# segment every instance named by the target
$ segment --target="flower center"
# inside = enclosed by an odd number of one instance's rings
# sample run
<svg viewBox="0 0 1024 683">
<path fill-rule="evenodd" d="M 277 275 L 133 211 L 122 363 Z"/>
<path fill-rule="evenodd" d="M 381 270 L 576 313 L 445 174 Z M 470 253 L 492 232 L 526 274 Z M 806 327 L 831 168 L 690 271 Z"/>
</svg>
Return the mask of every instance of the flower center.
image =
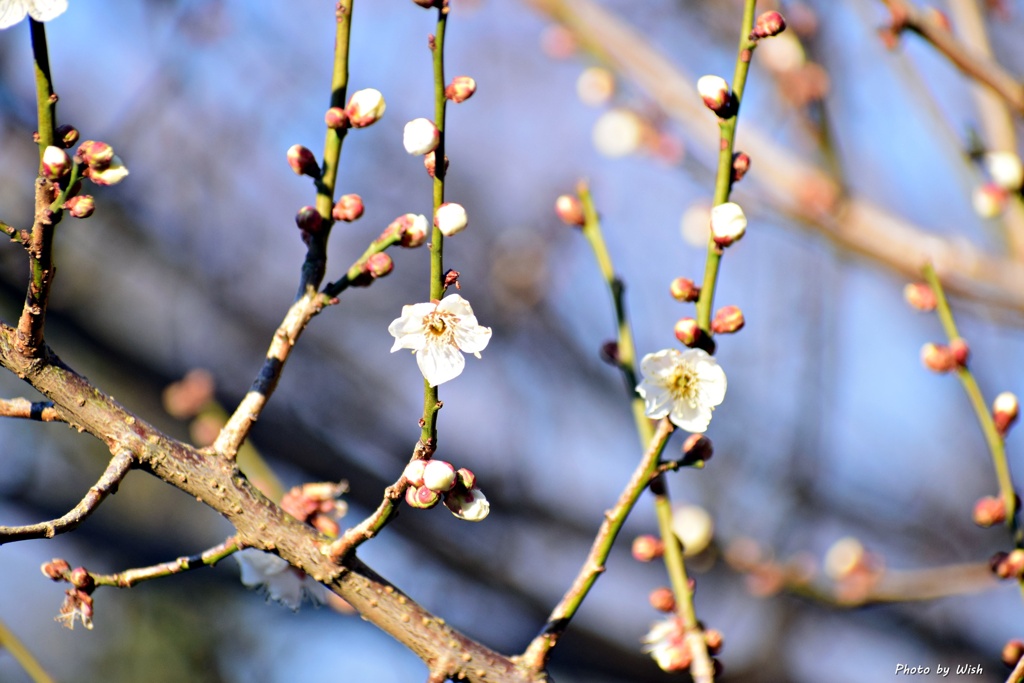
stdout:
<svg viewBox="0 0 1024 683">
<path fill-rule="evenodd" d="M 700 381 L 697 375 L 689 365 L 678 365 L 673 370 L 666 385 L 674 400 L 679 401 L 685 401 L 692 407 L 696 407 L 700 391 Z"/>
<path fill-rule="evenodd" d="M 452 343 L 454 336 L 453 323 L 456 321 L 450 320 L 452 314 L 434 311 L 424 317 L 424 324 L 426 336 L 430 342 L 437 343 Z"/>
</svg>

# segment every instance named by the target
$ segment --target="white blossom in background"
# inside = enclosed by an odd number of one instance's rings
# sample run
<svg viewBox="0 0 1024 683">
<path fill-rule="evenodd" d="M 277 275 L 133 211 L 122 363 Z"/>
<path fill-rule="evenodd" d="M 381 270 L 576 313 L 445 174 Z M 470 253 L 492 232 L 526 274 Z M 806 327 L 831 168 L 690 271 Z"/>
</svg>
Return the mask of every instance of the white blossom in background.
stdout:
<svg viewBox="0 0 1024 683">
<path fill-rule="evenodd" d="M 595 123 L 593 130 L 592 137 L 595 148 L 603 155 L 614 158 L 625 156 L 634 152 L 641 146 L 644 126 L 639 116 L 627 109 L 611 109 L 601 115 Z"/>
<path fill-rule="evenodd" d="M 51 20 L 65 12 L 68 5 L 66 0 L 0 0 L 0 29 L 5 29 L 23 20 L 27 15 L 37 21 L 43 22 Z"/>
<path fill-rule="evenodd" d="M 415 353 L 417 364 L 424 377 L 433 387 L 455 378 L 462 373 L 465 363 L 463 353 L 470 353 L 479 358 L 481 352 L 487 345 L 491 336 L 491 329 L 479 325 L 469 303 L 457 293 L 444 298 L 439 302 L 430 302 L 403 306 L 402 314 L 389 325 L 388 332 L 396 338 L 391 353 L 401 349 L 410 349 Z"/>
<path fill-rule="evenodd" d="M 668 416 L 671 422 L 682 429 L 695 433 L 705 432 L 711 420 L 713 409 L 724 401 L 727 383 L 725 373 L 714 358 L 701 349 L 689 349 L 683 352 L 673 349 L 667 349 L 654 353 L 647 354 L 641 361 L 641 371 L 643 379 L 636 389 L 645 402 L 645 412 L 648 417 L 658 419 Z"/>
<path fill-rule="evenodd" d="M 1013 191 L 1019 190 L 1024 182 L 1024 165 L 1018 155 L 1012 152 L 1002 151 L 986 153 L 983 158 L 984 166 L 994 182 L 1004 190 Z"/>
<path fill-rule="evenodd" d="M 700 554 L 710 545 L 714 535 L 714 525 L 712 517 L 703 507 L 695 505 L 686 505 L 673 508 L 671 527 L 673 532 L 682 544 L 684 555 L 689 556 Z"/>
<path fill-rule="evenodd" d="M 287 561 L 273 554 L 250 548 L 233 554 L 240 567 L 242 583 L 249 588 L 260 589 L 271 599 L 296 611 L 307 597 L 314 604 L 323 604 L 327 597 L 327 589 L 307 575 L 289 565 Z"/>
<path fill-rule="evenodd" d="M 685 629 L 677 616 L 673 616 L 655 623 L 642 640 L 644 644 L 643 651 L 650 654 L 657 664 L 663 671 L 670 672 L 683 670 L 688 667 L 692 659 L 685 641 Z"/>
</svg>

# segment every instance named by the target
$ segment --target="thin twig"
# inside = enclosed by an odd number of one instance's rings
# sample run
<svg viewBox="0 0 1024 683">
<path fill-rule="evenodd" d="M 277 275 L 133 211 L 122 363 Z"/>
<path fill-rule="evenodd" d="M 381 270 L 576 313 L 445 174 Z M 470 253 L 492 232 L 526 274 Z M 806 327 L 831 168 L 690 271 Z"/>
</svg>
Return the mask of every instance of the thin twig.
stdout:
<svg viewBox="0 0 1024 683">
<path fill-rule="evenodd" d="M 130 451 L 122 451 L 113 457 L 101 477 L 74 508 L 63 516 L 57 519 L 32 525 L 13 527 L 0 526 L 0 544 L 14 541 L 38 538 L 50 538 L 75 528 L 94 512 L 108 495 L 115 492 L 118 486 L 135 463 L 135 457 Z"/>
<path fill-rule="evenodd" d="M 135 568 L 112 574 L 96 574 L 89 571 L 89 575 L 97 586 L 106 586 L 122 588 L 129 588 L 141 582 L 195 570 L 205 567 L 211 567 L 238 551 L 240 547 L 237 537 L 233 536 L 223 542 L 195 555 L 179 557 L 175 560 L 141 568 Z"/>
<path fill-rule="evenodd" d="M 34 683 L 55 683 L 54 679 L 47 673 L 31 653 L 2 620 L 0 620 L 0 649 L 9 652 L 28 675 Z"/>
<path fill-rule="evenodd" d="M 28 419 L 45 422 L 65 422 L 63 418 L 55 407 L 52 401 L 31 402 L 23 398 L 0 399 L 0 417 L 6 417 Z"/>
</svg>

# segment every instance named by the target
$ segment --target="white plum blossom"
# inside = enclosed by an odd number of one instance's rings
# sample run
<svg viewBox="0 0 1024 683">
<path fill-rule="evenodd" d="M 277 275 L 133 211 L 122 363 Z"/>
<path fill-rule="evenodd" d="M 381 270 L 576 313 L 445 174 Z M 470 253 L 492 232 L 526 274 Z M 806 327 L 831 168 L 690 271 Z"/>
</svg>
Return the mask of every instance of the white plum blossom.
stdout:
<svg viewBox="0 0 1024 683">
<path fill-rule="evenodd" d="M 712 207 L 710 215 L 710 227 L 714 241 L 721 246 L 727 246 L 741 239 L 745 233 L 748 223 L 747 219 L 743 210 L 739 205 L 733 202 L 726 202 Z"/>
<path fill-rule="evenodd" d="M 641 641 L 645 644 L 642 651 L 649 653 L 662 670 L 668 672 L 684 670 L 689 664 L 692 658 L 686 644 L 684 627 L 679 618 L 674 616 L 655 623 Z"/>
<path fill-rule="evenodd" d="M 411 349 L 415 354 L 418 367 L 430 386 L 436 386 L 455 378 L 462 373 L 465 363 L 463 353 L 471 353 L 479 358 L 481 352 L 487 345 L 491 336 L 491 329 L 479 325 L 469 303 L 458 294 L 453 294 L 439 301 L 403 306 L 402 314 L 389 325 L 388 332 L 396 338 L 391 353 L 401 349 Z"/>
<path fill-rule="evenodd" d="M 986 153 L 983 158 L 984 166 L 995 183 L 1001 188 L 1012 192 L 1020 189 L 1024 181 L 1024 165 L 1018 155 L 1012 152 L 998 151 Z"/>
<path fill-rule="evenodd" d="M 440 132 L 433 122 L 425 118 L 417 118 L 407 123 L 404 129 L 403 138 L 403 143 L 406 150 L 410 155 L 424 155 L 436 150 L 440 140 Z"/>
<path fill-rule="evenodd" d="M 714 358 L 701 349 L 690 349 L 683 351 L 668 349 L 648 354 L 641 360 L 641 371 L 643 379 L 636 389 L 645 402 L 645 412 L 648 417 L 658 419 L 668 416 L 672 423 L 685 430 L 695 433 L 705 432 L 711 420 L 713 409 L 724 401 L 727 383 L 725 373 Z"/>
<path fill-rule="evenodd" d="M 308 598 L 314 605 L 325 603 L 327 596 L 326 588 L 304 573 L 294 568 L 285 560 L 273 554 L 250 548 L 233 554 L 240 567 L 242 584 L 250 588 L 259 588 L 265 592 L 268 598 L 280 603 L 294 610 L 299 608 L 304 599 Z"/>
<path fill-rule="evenodd" d="M 65 12 L 68 4 L 66 0 L 0 0 L 0 29 L 5 29 L 23 20 L 27 15 L 37 21 L 43 22 L 51 20 Z"/>
</svg>

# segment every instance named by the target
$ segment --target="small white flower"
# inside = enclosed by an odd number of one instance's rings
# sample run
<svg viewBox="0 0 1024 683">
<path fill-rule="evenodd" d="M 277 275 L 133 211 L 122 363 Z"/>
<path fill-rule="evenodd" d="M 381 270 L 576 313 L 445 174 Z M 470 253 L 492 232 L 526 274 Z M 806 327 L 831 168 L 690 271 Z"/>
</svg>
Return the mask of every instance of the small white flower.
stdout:
<svg viewBox="0 0 1024 683">
<path fill-rule="evenodd" d="M 983 158 L 985 167 L 994 182 L 1000 187 L 1009 191 L 1017 191 L 1024 183 L 1024 165 L 1018 155 L 1011 152 L 999 151 L 986 153 Z"/>
<path fill-rule="evenodd" d="M 418 367 L 430 386 L 435 386 L 453 379 L 462 373 L 465 363 L 463 353 L 473 353 L 477 358 L 490 341 L 491 329 L 479 325 L 469 303 L 458 294 L 453 294 L 435 303 L 422 303 L 403 306 L 402 315 L 391 323 L 388 329 L 395 340 L 391 353 L 404 348 L 415 352 Z"/>
<path fill-rule="evenodd" d="M 27 14 L 37 21 L 44 22 L 55 18 L 67 10 L 67 0 L 0 0 L 0 29 L 5 29 L 24 19 Z"/>
<path fill-rule="evenodd" d="M 346 113 L 353 128 L 359 128 L 371 125 L 381 118 L 386 109 L 386 102 L 380 91 L 372 88 L 366 88 L 353 93 L 346 108 Z"/>
<path fill-rule="evenodd" d="M 458 487 L 446 495 L 444 505 L 458 518 L 469 521 L 481 521 L 488 516 L 490 507 L 488 501 L 480 489 L 476 488 L 468 489 Z"/>
<path fill-rule="evenodd" d="M 424 155 L 433 151 L 437 148 L 440 138 L 440 133 L 435 124 L 426 118 L 417 118 L 407 123 L 404 129 L 403 142 L 406 151 L 411 155 Z"/>
<path fill-rule="evenodd" d="M 748 222 L 743 210 L 738 204 L 731 202 L 726 202 L 713 207 L 710 214 L 710 226 L 713 238 L 719 246 L 727 246 L 741 239 L 745 233 Z"/>
<path fill-rule="evenodd" d="M 306 597 L 314 604 L 323 604 L 326 600 L 326 588 L 301 571 L 291 567 L 287 561 L 273 554 L 250 548 L 233 554 L 240 567 L 242 584 L 250 588 L 261 588 L 269 598 L 296 611 Z"/>
<path fill-rule="evenodd" d="M 438 207 L 435 213 L 434 222 L 444 236 L 448 237 L 462 231 L 466 226 L 468 222 L 467 214 L 465 209 L 462 205 L 455 203 L 445 203 Z"/>
<path fill-rule="evenodd" d="M 659 419 L 666 416 L 678 427 L 694 433 L 705 432 L 711 420 L 713 409 L 724 401 L 727 383 L 725 374 L 714 358 L 701 349 L 690 349 L 681 352 L 674 349 L 668 349 L 646 355 L 641 362 L 642 381 L 636 389 L 645 402 L 645 411 L 648 418 Z"/>
<path fill-rule="evenodd" d="M 642 650 L 649 653 L 663 671 L 670 672 L 681 670 L 687 667 L 691 659 L 685 640 L 685 630 L 678 617 L 673 616 L 653 624 L 650 630 L 641 640 L 645 644 Z"/>
</svg>

